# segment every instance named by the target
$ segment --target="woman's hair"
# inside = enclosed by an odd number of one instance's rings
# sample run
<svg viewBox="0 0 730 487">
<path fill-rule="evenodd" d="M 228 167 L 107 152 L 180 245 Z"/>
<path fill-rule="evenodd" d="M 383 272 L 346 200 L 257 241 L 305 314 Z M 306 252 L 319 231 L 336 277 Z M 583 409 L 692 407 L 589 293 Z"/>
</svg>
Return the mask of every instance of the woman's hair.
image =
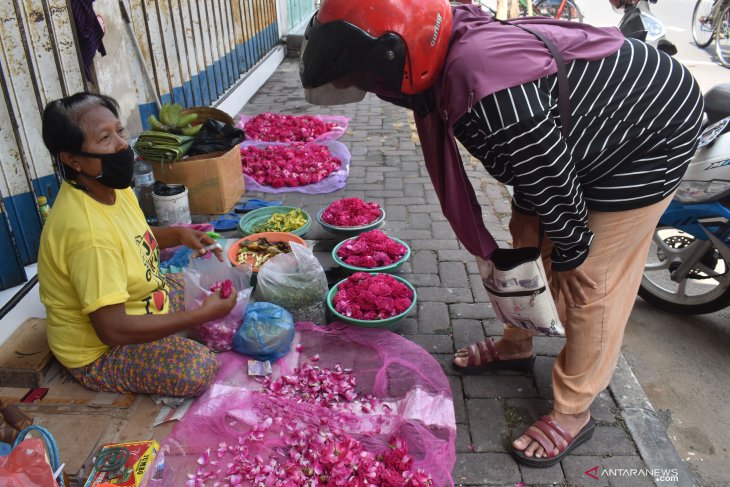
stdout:
<svg viewBox="0 0 730 487">
<path fill-rule="evenodd" d="M 76 171 L 64 164 L 60 158 L 60 152 L 76 153 L 80 151 L 86 135 L 80 123 L 81 116 L 89 107 L 100 106 L 107 108 L 118 118 L 119 114 L 119 105 L 112 97 L 86 92 L 81 92 L 70 96 L 49 102 L 45 107 L 42 118 L 42 135 L 44 143 L 54 159 L 59 164 L 59 168 L 64 179 L 72 178 Z"/>
</svg>

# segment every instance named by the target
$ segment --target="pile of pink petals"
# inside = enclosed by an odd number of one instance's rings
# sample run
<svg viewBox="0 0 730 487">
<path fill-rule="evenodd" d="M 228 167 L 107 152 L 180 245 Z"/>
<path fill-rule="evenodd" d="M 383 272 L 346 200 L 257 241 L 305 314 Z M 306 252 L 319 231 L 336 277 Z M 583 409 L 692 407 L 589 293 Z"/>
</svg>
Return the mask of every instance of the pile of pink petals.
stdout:
<svg viewBox="0 0 730 487">
<path fill-rule="evenodd" d="M 214 292 L 220 291 L 220 296 L 222 299 L 226 299 L 230 296 L 233 291 L 233 283 L 229 278 L 221 282 L 216 281 L 211 287 L 209 291 Z"/>
<path fill-rule="evenodd" d="M 233 338 L 238 329 L 232 325 L 231 320 L 223 319 L 202 324 L 191 329 L 193 337 L 207 345 L 211 349 L 219 351 L 226 351 L 231 350 Z M 221 298 L 225 299 L 229 297 L 234 290 L 233 284 L 231 280 L 226 279 L 222 282 L 215 282 L 210 289 L 211 293 L 220 291 Z"/>
<path fill-rule="evenodd" d="M 322 220 L 327 224 L 338 227 L 355 227 L 367 225 L 373 222 L 382 215 L 382 211 L 379 205 L 374 202 L 367 203 L 359 198 L 344 198 L 335 201 L 326 207 L 322 214 Z"/>
<path fill-rule="evenodd" d="M 327 177 L 332 173 L 340 169 L 341 161 L 333 156 L 326 146 L 308 142 L 285 145 L 273 145 L 262 148 L 251 146 L 241 146 L 241 156 L 243 172 L 263 186 L 269 186 L 273 188 L 290 187 L 297 187 L 316 183 Z"/>
<path fill-rule="evenodd" d="M 403 258 L 407 251 L 406 247 L 390 238 L 386 234 L 379 230 L 373 230 L 363 233 L 355 238 L 347 240 L 341 245 L 337 252 L 338 257 L 347 264 L 357 267 L 371 269 L 371 268 L 387 266 L 399 261 Z"/>
<path fill-rule="evenodd" d="M 327 408 L 346 401 L 353 401 L 358 397 L 354 391 L 356 384 L 349 371 L 338 365 L 332 370 L 307 363 L 294 371 L 295 375 L 282 377 L 274 381 L 264 380 L 264 393 L 272 395 L 272 401 L 258 410 L 260 417 L 257 425 L 234 444 L 221 442 L 216 450 L 208 449 L 198 459 L 196 472 L 190 475 L 185 487 L 201 487 L 209 485 L 230 486 L 256 485 L 276 487 L 314 486 L 377 486 L 390 487 L 433 486 L 431 476 L 419 469 L 413 470 L 413 458 L 409 455 L 407 443 L 400 437 L 392 436 L 383 451 L 372 451 L 346 431 L 343 420 L 323 408 L 317 421 L 306 421 L 294 414 L 282 418 L 281 410 L 272 405 L 279 398 L 294 399 L 305 392 L 311 402 Z"/>
<path fill-rule="evenodd" d="M 315 117 L 308 115 L 297 116 L 293 115 L 284 115 L 267 112 L 258 115 L 247 121 L 244 126 L 244 131 L 247 139 L 281 142 L 309 142 L 333 129 L 338 124 L 325 122 Z"/>
<path fill-rule="evenodd" d="M 333 304 L 336 311 L 343 315 L 354 319 L 365 320 L 375 320 L 391 318 L 400 314 L 407 310 L 412 303 L 413 293 L 410 288 L 389 274 L 379 274 L 373 275 L 363 272 L 356 272 L 350 276 L 338 286 L 337 292 L 333 299 Z"/>
</svg>

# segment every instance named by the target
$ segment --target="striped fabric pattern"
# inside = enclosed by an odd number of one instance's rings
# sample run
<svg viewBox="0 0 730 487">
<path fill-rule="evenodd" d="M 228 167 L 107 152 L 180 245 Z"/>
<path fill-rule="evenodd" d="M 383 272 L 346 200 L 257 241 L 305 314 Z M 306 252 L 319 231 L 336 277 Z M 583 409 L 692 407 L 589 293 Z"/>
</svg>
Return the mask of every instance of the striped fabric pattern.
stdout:
<svg viewBox="0 0 730 487">
<path fill-rule="evenodd" d="M 454 134 L 469 152 L 483 163 L 488 172 L 502 183 L 515 186 L 513 206 L 520 212 L 538 215 L 547 234 L 554 243 L 553 269 L 559 271 L 575 268 L 585 260 L 593 236 L 587 225 L 587 211 L 622 211 L 644 207 L 662 200 L 676 189 L 696 147 L 704 108 L 701 91 L 687 69 L 673 59 L 640 41 L 627 40 L 616 54 L 597 61 L 574 61 L 567 64 L 570 89 L 571 128 L 567 139 L 561 135 L 557 99 L 557 77 L 553 75 L 490 95 L 481 100 L 455 124 Z"/>
</svg>

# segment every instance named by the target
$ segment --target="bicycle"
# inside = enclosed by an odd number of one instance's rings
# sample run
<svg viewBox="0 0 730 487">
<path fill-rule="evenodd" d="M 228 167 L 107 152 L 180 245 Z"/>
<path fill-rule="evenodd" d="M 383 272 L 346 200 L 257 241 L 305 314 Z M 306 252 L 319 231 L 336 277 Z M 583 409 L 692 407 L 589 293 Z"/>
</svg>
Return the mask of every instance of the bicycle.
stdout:
<svg viewBox="0 0 730 487">
<path fill-rule="evenodd" d="M 563 20 L 583 22 L 584 17 L 578 5 L 572 0 L 536 0 L 532 2 L 532 9 L 533 15 L 545 16 Z M 527 16 L 527 0 L 520 0 L 520 10 L 521 16 Z"/>
<path fill-rule="evenodd" d="M 573 0 L 537 0 L 532 2 L 532 15 L 537 15 L 571 21 L 575 20 L 582 23 L 584 19 L 582 12 Z M 496 12 L 490 7 L 486 5 L 483 0 L 473 0 L 473 2 L 492 15 L 496 17 Z M 519 0 L 519 10 L 522 17 L 528 16 L 528 7 L 527 0 Z"/>
<path fill-rule="evenodd" d="M 706 48 L 715 40 L 715 48 L 716 54 L 721 64 L 726 67 L 730 67 L 730 0 L 698 0 L 694 8 L 692 20 L 692 33 L 693 39 L 698 47 Z"/>
</svg>

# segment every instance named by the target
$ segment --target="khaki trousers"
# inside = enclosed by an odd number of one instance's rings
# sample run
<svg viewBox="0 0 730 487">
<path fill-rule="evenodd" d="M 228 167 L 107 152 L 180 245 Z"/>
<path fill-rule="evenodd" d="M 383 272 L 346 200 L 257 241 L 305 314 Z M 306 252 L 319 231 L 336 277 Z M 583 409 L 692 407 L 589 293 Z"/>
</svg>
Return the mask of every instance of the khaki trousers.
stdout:
<svg viewBox="0 0 730 487">
<path fill-rule="evenodd" d="M 655 227 L 660 217 L 672 199 L 672 195 L 657 203 L 640 209 L 616 212 L 588 212 L 588 225 L 594 235 L 589 254 L 581 267 L 597 284 L 597 289 L 585 288 L 589 303 L 579 308 L 567 308 L 561 298 L 557 304 L 566 332 L 566 343 L 559 355 L 552 372 L 555 410 L 564 414 L 576 414 L 587 410 L 600 392 L 607 387 L 615 369 L 626 325 L 638 291 Z M 538 246 L 538 217 L 513 212 L 509 226 L 514 248 Z M 505 325 L 504 341 L 517 341 L 531 338 L 535 333 Z M 545 268 L 550 278 L 552 243 L 544 237 L 542 252 Z"/>
</svg>

